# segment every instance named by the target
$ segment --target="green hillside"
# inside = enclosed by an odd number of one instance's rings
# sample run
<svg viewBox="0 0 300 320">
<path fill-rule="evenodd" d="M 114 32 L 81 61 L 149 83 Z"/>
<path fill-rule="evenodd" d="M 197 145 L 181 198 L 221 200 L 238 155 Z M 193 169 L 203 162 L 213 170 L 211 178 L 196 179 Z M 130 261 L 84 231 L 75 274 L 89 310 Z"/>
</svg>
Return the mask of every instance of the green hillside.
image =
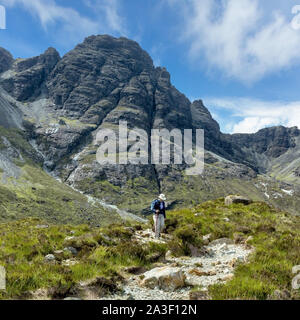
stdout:
<svg viewBox="0 0 300 320">
<path fill-rule="evenodd" d="M 27 219 L 0 224 L 0 264 L 7 268 L 7 292 L 0 294 L 1 299 L 25 298 L 32 299 L 37 290 L 43 288 L 49 299 L 60 299 L 70 296 L 82 297 L 82 287 L 79 282 L 85 280 L 92 284 L 99 299 L 112 292 L 121 292 L 124 281 L 128 275 L 128 267 L 146 271 L 165 263 L 161 258 L 170 250 L 175 257 L 190 256 L 190 244 L 200 250 L 204 248 L 203 235 L 211 234 L 210 241 L 226 237 L 254 249 L 247 262 L 238 264 L 235 270 L 233 279 L 225 283 L 209 286 L 209 293 L 212 299 L 267 299 L 277 290 L 288 293 L 291 299 L 300 299 L 300 291 L 291 290 L 292 267 L 300 263 L 300 218 L 277 210 L 261 202 L 255 202 L 247 206 L 240 204 L 224 206 L 224 198 L 208 202 L 193 208 L 168 212 L 165 244 L 152 241 L 145 243 L 138 242 L 134 237 L 137 232 L 149 228 L 147 224 L 115 224 L 107 228 L 95 228 L 85 225 L 58 225 L 52 224 L 44 226 L 45 222 L 37 219 Z M 68 251 L 58 251 L 70 246 L 79 251 L 75 257 Z M 44 257 L 50 254 L 55 254 L 55 261 L 47 262 Z M 200 289 L 200 287 L 190 288 L 192 292 Z M 73 265 L 70 261 L 75 261 Z"/>
</svg>

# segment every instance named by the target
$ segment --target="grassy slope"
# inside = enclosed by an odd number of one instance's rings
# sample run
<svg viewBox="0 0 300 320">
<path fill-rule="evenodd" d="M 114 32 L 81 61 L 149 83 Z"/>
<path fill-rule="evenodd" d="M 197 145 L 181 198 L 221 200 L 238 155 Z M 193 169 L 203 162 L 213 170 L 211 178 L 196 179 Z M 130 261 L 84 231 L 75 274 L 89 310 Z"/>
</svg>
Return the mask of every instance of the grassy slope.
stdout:
<svg viewBox="0 0 300 320">
<path fill-rule="evenodd" d="M 109 278 L 121 278 L 117 275 L 123 267 L 132 265 L 149 266 L 148 256 L 155 252 L 166 252 L 166 247 L 153 244 L 148 246 L 133 244 L 130 239 L 135 229 L 127 228 L 123 225 L 112 225 L 108 228 L 93 229 L 85 225 L 74 226 L 64 225 L 53 225 L 46 229 L 39 229 L 35 226 L 45 222 L 35 219 L 27 219 L 0 225 L 0 265 L 6 266 L 7 278 L 7 293 L 0 292 L 0 299 L 23 298 L 29 297 L 27 292 L 41 288 L 54 288 L 53 292 L 68 292 L 81 280 L 92 279 L 98 276 L 103 276 Z M 52 265 L 44 261 L 44 256 L 57 250 L 61 250 L 67 245 L 71 245 L 81 250 L 77 258 L 81 263 L 68 267 L 58 264 Z M 76 240 L 65 241 L 66 236 L 74 236 Z M 64 259 L 70 258 L 65 254 Z"/>
<path fill-rule="evenodd" d="M 87 223 L 99 225 L 105 225 L 119 220 L 119 216 L 113 212 L 106 211 L 102 207 L 89 204 L 86 197 L 76 192 L 67 186 L 60 183 L 45 173 L 41 168 L 31 165 L 26 164 L 22 169 L 22 176 L 16 180 L 14 179 L 4 184 L 0 184 L 0 220 L 4 221 L 29 217 L 37 217 L 53 223 L 70 223 L 74 224 Z"/>
<path fill-rule="evenodd" d="M 163 253 L 170 248 L 177 256 L 189 254 L 187 243 L 202 247 L 202 236 L 211 233 L 213 239 L 224 237 L 233 238 L 236 232 L 245 237 L 252 235 L 253 239 L 250 244 L 255 247 L 255 251 L 251 256 L 248 264 L 238 266 L 233 280 L 224 285 L 217 285 L 210 287 L 210 293 L 214 299 L 265 299 L 276 289 L 286 289 L 290 291 L 292 277 L 291 270 L 293 266 L 300 263 L 300 217 L 294 217 L 270 207 L 266 203 L 257 202 L 247 206 L 240 205 L 224 206 L 224 198 L 219 200 L 207 202 L 193 208 L 168 212 L 167 227 L 167 232 L 173 235 L 173 240 L 166 245 L 151 244 L 142 246 L 131 240 L 134 230 L 142 227 L 136 224 L 132 229 L 125 225 L 114 225 L 108 228 L 92 228 L 87 226 L 53 225 L 46 229 L 39 229 L 35 226 L 44 222 L 34 219 L 30 219 L 0 224 L 0 263 L 7 268 L 8 286 L 6 294 L 2 293 L 2 298 L 26 297 L 25 293 L 29 290 L 35 290 L 42 287 L 59 289 L 67 292 L 75 286 L 78 281 L 102 276 L 112 279 L 120 279 L 125 266 L 142 266 L 151 267 L 149 256 L 154 253 Z M 67 244 L 63 239 L 74 234 L 75 238 L 70 244 L 80 249 L 78 258 L 79 264 L 74 266 L 66 267 L 60 264 L 50 265 L 44 262 L 45 255 L 64 248 Z M 300 299 L 300 292 L 293 292 L 293 298 Z M 225 217 L 229 218 L 229 222 L 224 221 Z"/>
<path fill-rule="evenodd" d="M 176 211 L 169 214 L 172 223 L 175 227 L 175 233 L 179 233 L 186 235 L 188 231 L 191 239 L 200 239 L 203 234 L 212 233 L 213 238 L 227 237 L 232 238 L 236 232 L 245 237 L 253 235 L 253 240 L 249 243 L 255 247 L 255 253 L 251 256 L 248 264 L 239 266 L 236 270 L 234 279 L 225 285 L 215 285 L 209 289 L 214 299 L 264 299 L 276 289 L 286 289 L 290 291 L 292 277 L 291 270 L 294 265 L 300 264 L 300 217 L 294 217 L 288 214 L 277 210 L 261 202 L 256 202 L 248 206 L 240 205 L 225 206 L 223 199 L 205 203 L 193 209 Z M 300 300 L 300 292 L 295 296 Z M 225 217 L 229 218 L 229 222 L 224 221 Z M 200 215 L 195 216 L 195 213 L 203 213 Z"/>
<path fill-rule="evenodd" d="M 37 162 L 37 155 L 26 139 L 23 132 L 16 130 L 8 130 L 0 127 L 0 152 L 6 148 L 2 141 L 1 137 L 5 137 L 11 143 L 12 147 L 19 151 L 25 161 L 17 159 L 11 159 L 12 162 L 20 168 L 21 175 L 18 179 L 12 178 L 3 179 L 4 171 L 0 169 L 0 221 L 6 221 L 28 217 L 38 217 L 52 223 L 70 223 L 74 224 L 87 223 L 94 225 L 106 225 L 113 222 L 119 221 L 119 217 L 116 213 L 107 211 L 99 206 L 92 205 L 88 202 L 86 197 L 67 186 L 57 181 L 43 171 L 41 167 Z"/>
</svg>

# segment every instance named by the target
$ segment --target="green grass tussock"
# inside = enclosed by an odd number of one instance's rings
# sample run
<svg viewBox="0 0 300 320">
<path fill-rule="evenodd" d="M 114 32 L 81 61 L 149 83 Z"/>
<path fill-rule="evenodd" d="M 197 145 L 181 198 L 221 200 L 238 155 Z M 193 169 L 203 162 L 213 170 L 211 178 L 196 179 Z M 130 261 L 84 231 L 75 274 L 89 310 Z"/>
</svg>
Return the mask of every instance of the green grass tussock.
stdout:
<svg viewBox="0 0 300 320">
<path fill-rule="evenodd" d="M 233 239 L 236 233 L 246 238 L 252 235 L 253 239 L 249 242 L 255 249 L 248 263 L 237 267 L 233 280 L 225 284 L 220 284 L 210 287 L 210 293 L 214 299 L 265 299 L 276 290 L 286 290 L 291 291 L 291 283 L 293 276 L 291 272 L 292 266 L 300 264 L 300 217 L 295 217 L 275 209 L 262 202 L 256 202 L 247 206 L 240 204 L 225 206 L 223 198 L 215 201 L 210 201 L 189 210 L 179 210 L 169 213 L 169 228 L 176 238 L 182 241 L 193 242 L 190 240 L 200 239 L 204 235 L 211 233 L 213 239 L 225 237 Z M 295 298 L 300 298 L 300 292 L 293 292 Z M 183 245 L 181 254 L 186 253 Z M 181 227 L 174 230 L 174 224 Z"/>
</svg>

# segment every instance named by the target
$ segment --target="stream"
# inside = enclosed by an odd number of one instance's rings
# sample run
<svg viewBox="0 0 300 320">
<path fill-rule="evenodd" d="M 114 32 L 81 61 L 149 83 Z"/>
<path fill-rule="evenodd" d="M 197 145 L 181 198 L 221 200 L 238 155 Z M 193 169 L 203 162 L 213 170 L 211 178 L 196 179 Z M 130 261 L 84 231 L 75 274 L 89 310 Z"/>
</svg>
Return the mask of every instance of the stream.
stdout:
<svg viewBox="0 0 300 320">
<path fill-rule="evenodd" d="M 123 220 L 133 220 L 142 223 L 146 223 L 149 221 L 139 216 L 121 209 L 114 205 L 109 204 L 104 201 L 86 194 L 84 193 L 80 190 L 75 187 L 74 184 L 72 184 L 67 186 L 71 187 L 74 191 L 78 192 L 86 197 L 89 203 L 94 204 L 98 204 L 104 208 L 105 209 L 116 212 L 121 218 Z M 45 155 L 39 150 L 35 140 L 30 140 L 29 142 L 36 152 L 41 156 L 44 161 L 46 160 Z M 60 183 L 64 183 L 59 177 L 52 172 L 50 171 L 43 165 L 43 170 L 50 176 Z M 76 155 L 74 158 L 76 162 Z"/>
</svg>

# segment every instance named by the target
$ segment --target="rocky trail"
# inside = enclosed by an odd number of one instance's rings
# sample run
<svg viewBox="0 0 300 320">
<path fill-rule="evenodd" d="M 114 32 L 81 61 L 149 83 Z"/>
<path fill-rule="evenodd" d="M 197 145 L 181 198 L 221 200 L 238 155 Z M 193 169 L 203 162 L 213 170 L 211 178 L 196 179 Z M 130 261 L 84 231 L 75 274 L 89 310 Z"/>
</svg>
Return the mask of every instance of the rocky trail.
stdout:
<svg viewBox="0 0 300 320">
<path fill-rule="evenodd" d="M 253 248 L 246 244 L 235 244 L 232 239 L 225 238 L 212 241 L 199 250 L 194 248 L 194 256 L 176 257 L 169 251 L 154 264 L 152 269 L 147 271 L 142 267 L 129 267 L 124 269 L 121 274 L 123 279 L 119 281 L 106 279 L 102 277 L 79 282 L 73 294 L 62 297 L 66 300 L 206 300 L 210 299 L 208 288 L 212 284 L 223 283 L 232 279 L 234 275 L 234 270 L 237 265 L 241 263 L 247 263 L 248 256 L 253 252 Z M 150 229 L 136 231 L 132 239 L 144 244 L 148 242 L 165 243 L 172 239 L 169 235 L 163 234 L 161 239 L 155 239 L 154 234 Z M 45 289 L 40 289 L 31 293 L 30 299 L 35 300 L 50 300 L 49 290 Z M 72 265 L 77 263 L 76 259 L 62 261 L 67 265 Z M 209 235 L 204 238 L 209 242 Z"/>
<path fill-rule="evenodd" d="M 110 300 L 187 300 L 192 298 L 201 299 L 209 299 L 208 288 L 211 284 L 223 283 L 232 279 L 235 267 L 239 263 L 246 263 L 247 258 L 253 249 L 245 245 L 236 245 L 231 239 L 224 238 L 213 241 L 207 245 L 198 253 L 199 257 L 173 257 L 170 251 L 158 262 L 154 268 L 146 272 L 142 270 L 129 270 L 136 273 L 135 275 L 129 275 L 122 287 L 121 293 L 106 296 L 101 298 L 93 296 L 93 299 Z M 155 239 L 152 230 L 149 229 L 141 231 L 137 231 L 134 237 L 137 241 L 144 243 L 152 241 L 160 243 L 164 243 L 171 238 L 167 235 L 163 235 L 162 239 Z M 199 291 L 190 292 L 194 286 L 199 287 Z M 91 296 L 87 293 L 86 298 Z"/>
</svg>

